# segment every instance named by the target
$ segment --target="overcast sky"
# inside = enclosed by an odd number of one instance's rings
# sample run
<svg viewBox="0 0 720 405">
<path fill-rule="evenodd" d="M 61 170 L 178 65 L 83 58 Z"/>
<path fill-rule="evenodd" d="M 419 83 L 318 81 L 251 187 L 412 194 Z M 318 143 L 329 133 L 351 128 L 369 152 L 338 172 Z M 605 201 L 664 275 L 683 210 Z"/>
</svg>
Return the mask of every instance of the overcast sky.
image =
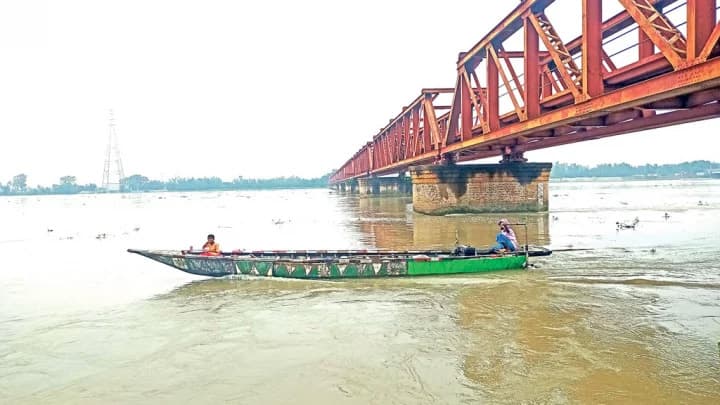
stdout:
<svg viewBox="0 0 720 405">
<path fill-rule="evenodd" d="M 181 0 L 63 0 L 0 0 L 0 181 L 5 182 L 18 173 L 27 173 L 31 184 L 51 184 L 64 175 L 77 175 L 79 183 L 101 182 L 107 135 L 108 109 L 114 109 L 125 175 L 137 173 L 162 180 L 176 176 L 218 176 L 227 180 L 237 177 L 318 176 L 340 165 L 426 87 L 453 87 L 457 54 L 471 47 L 516 5 L 517 1 L 438 0 L 292 1 Z M 718 120 L 712 121 L 527 153 L 530 160 L 574 162 L 592 165 L 603 162 L 660 163 L 699 159 L 718 160 Z M 557 20 L 578 21 L 577 15 L 569 12 Z"/>
</svg>

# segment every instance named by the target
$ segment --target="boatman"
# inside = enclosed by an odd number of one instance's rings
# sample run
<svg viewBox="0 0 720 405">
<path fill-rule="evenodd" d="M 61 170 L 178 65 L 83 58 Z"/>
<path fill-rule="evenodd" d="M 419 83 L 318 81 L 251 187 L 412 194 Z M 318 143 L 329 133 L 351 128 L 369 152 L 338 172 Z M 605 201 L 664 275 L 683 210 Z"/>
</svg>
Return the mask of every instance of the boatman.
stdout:
<svg viewBox="0 0 720 405">
<path fill-rule="evenodd" d="M 215 242 L 215 238 L 213 234 L 209 234 L 207 237 L 207 242 L 203 245 L 202 250 L 203 251 L 202 255 L 211 256 L 216 256 L 221 254 L 221 252 L 219 244 Z"/>
<path fill-rule="evenodd" d="M 517 250 L 517 240 L 514 232 L 510 226 L 508 220 L 503 218 L 498 223 L 500 230 L 496 237 L 497 245 L 493 247 L 493 252 L 498 252 L 504 249 L 508 251 L 513 252 Z"/>
</svg>

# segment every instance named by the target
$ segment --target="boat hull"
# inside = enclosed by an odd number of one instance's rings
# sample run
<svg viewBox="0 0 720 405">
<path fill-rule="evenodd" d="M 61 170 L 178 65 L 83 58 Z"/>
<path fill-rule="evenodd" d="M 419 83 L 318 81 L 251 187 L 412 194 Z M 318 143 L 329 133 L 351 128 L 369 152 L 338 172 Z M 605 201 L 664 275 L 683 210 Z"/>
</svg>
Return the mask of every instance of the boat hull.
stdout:
<svg viewBox="0 0 720 405">
<path fill-rule="evenodd" d="M 190 274 L 214 277 L 237 275 L 305 279 L 330 279 L 392 277 L 478 273 L 504 270 L 521 269 L 527 266 L 527 258 L 523 255 L 503 255 L 460 257 L 430 257 L 426 256 L 392 257 L 367 257 L 296 259 L 264 258 L 236 256 L 212 256 L 190 255 L 177 252 L 169 252 L 128 250 Z"/>
</svg>

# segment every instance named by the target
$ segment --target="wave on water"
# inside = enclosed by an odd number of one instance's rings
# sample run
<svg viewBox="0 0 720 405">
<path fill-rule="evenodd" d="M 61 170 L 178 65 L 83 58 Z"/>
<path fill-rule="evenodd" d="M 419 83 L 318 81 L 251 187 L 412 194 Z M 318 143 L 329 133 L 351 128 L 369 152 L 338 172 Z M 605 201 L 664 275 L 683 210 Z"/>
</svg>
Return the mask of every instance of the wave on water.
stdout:
<svg viewBox="0 0 720 405">
<path fill-rule="evenodd" d="M 716 283 L 699 282 L 679 281 L 664 280 L 641 278 L 609 278 L 605 277 L 601 278 L 585 277 L 549 277 L 550 280 L 567 283 L 586 284 L 601 284 L 624 285 L 638 286 L 657 287 L 680 287 L 691 288 L 714 289 L 720 290 L 720 284 Z"/>
</svg>

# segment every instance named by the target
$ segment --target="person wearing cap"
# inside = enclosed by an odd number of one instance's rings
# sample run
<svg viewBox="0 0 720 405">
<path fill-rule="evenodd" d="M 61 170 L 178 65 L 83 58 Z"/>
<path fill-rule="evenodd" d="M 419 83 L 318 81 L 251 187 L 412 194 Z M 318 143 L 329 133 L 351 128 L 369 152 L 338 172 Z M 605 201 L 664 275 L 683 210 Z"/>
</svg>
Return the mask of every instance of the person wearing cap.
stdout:
<svg viewBox="0 0 720 405">
<path fill-rule="evenodd" d="M 508 251 L 513 252 L 517 250 L 517 240 L 514 232 L 510 226 L 509 221 L 503 217 L 498 223 L 500 230 L 496 237 L 497 244 L 493 248 L 493 252 L 498 252 L 504 249 Z"/>
</svg>

